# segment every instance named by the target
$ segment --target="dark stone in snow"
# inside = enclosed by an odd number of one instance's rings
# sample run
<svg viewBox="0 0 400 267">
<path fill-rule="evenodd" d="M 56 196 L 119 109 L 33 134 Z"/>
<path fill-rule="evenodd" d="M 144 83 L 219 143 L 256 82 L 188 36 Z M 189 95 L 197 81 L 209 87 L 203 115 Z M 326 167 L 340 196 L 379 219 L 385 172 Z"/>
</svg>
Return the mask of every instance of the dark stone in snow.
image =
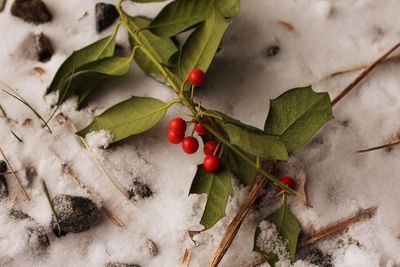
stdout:
<svg viewBox="0 0 400 267">
<path fill-rule="evenodd" d="M 27 227 L 28 237 L 28 243 L 32 245 L 33 246 L 44 249 L 50 246 L 50 242 L 48 236 L 44 227 L 38 225 L 36 226 Z"/>
<path fill-rule="evenodd" d="M 307 261 L 318 266 L 325 267 L 333 267 L 332 259 L 331 255 L 325 253 L 319 249 L 317 248 L 313 248 L 308 252 L 304 258 Z"/>
<path fill-rule="evenodd" d="M 13 15 L 21 18 L 28 22 L 31 22 L 37 24 L 44 23 L 48 22 L 52 20 L 52 16 L 44 3 L 40 0 L 15 0 L 11 8 L 11 12 Z"/>
<path fill-rule="evenodd" d="M 8 216 L 11 220 L 16 221 L 29 220 L 29 223 L 26 229 L 28 237 L 28 242 L 30 246 L 34 248 L 45 249 L 50 246 L 50 242 L 47 233 L 46 228 L 40 225 L 32 218 L 27 214 L 19 210 L 14 209 L 10 209 L 8 213 Z"/>
<path fill-rule="evenodd" d="M 19 210 L 13 209 L 11 209 L 8 213 L 8 217 L 13 220 L 17 221 L 20 220 L 31 219 L 31 217 L 25 213 Z"/>
<path fill-rule="evenodd" d="M 107 267 L 140 267 L 139 265 L 135 264 L 120 263 L 114 262 L 110 262 L 112 263 L 108 263 L 104 266 Z"/>
<path fill-rule="evenodd" d="M 35 35 L 35 44 L 37 53 L 37 57 L 38 61 L 42 62 L 46 62 L 49 61 L 54 53 L 50 39 L 43 33 L 39 33 L 41 34 Z"/>
<path fill-rule="evenodd" d="M 144 183 L 139 180 L 135 180 L 133 183 L 133 187 L 129 189 L 128 194 L 129 198 L 132 200 L 136 201 L 144 199 L 149 198 L 154 195 L 152 191 L 148 185 Z"/>
<path fill-rule="evenodd" d="M 268 47 L 266 50 L 266 55 L 267 57 L 271 57 L 277 55 L 280 51 L 280 47 L 276 45 L 275 45 Z"/>
<path fill-rule="evenodd" d="M 111 4 L 101 3 L 97 3 L 95 6 L 96 29 L 99 33 L 106 29 L 113 24 L 118 17 L 119 15 L 117 10 L 115 6 Z"/>
<path fill-rule="evenodd" d="M 25 176 L 28 183 L 28 187 L 30 187 L 35 179 L 36 179 L 38 174 L 37 175 L 37 170 L 32 166 L 29 166 L 25 167 Z"/>
<path fill-rule="evenodd" d="M 8 195 L 8 187 L 7 182 L 4 176 L 2 175 L 0 175 L 0 199 L 3 199 L 7 197 Z"/>
<path fill-rule="evenodd" d="M 85 231 L 89 229 L 91 225 L 93 225 L 99 222 L 101 218 L 101 212 L 96 205 L 96 204 L 89 199 L 82 197 L 73 196 L 67 195 L 58 195 L 53 198 L 53 203 L 56 214 L 58 215 L 60 227 L 62 232 L 70 232 L 77 233 Z M 56 221 L 53 214 L 52 224 L 52 228 L 57 230 L 58 229 Z"/>
<path fill-rule="evenodd" d="M 7 172 L 8 167 L 7 166 L 6 162 L 2 160 L 0 162 L 0 173 L 4 173 Z"/>
</svg>

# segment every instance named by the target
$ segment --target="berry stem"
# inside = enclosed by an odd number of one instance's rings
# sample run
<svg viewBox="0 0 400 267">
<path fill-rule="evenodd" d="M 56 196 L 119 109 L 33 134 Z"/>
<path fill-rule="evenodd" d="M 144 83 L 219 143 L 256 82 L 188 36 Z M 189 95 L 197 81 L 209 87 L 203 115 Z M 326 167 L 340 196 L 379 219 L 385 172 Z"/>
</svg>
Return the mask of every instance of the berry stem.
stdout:
<svg viewBox="0 0 400 267">
<path fill-rule="evenodd" d="M 190 99 L 192 100 L 194 96 L 194 93 L 195 87 L 193 84 L 191 87 L 191 92 Z"/>
</svg>

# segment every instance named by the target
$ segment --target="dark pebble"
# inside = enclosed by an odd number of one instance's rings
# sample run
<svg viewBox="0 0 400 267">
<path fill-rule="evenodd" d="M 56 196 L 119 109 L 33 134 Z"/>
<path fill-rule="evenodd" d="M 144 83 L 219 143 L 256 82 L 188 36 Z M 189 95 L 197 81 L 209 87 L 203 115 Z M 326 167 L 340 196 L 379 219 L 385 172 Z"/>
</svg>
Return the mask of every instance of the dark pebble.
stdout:
<svg viewBox="0 0 400 267">
<path fill-rule="evenodd" d="M 313 248 L 309 251 L 302 257 L 301 258 L 309 262 L 318 266 L 325 267 L 333 267 L 334 265 L 333 266 L 332 256 L 328 254 L 324 253 L 324 252 L 317 248 Z"/>
<path fill-rule="evenodd" d="M 40 0 L 15 0 L 11 7 L 11 11 L 12 15 L 19 17 L 28 22 L 36 24 L 44 23 L 48 22 L 52 20 L 52 16 L 44 3 Z"/>
<path fill-rule="evenodd" d="M 111 26 L 119 16 L 118 12 L 115 6 L 111 4 L 103 3 L 98 3 L 95 6 L 96 31 L 99 33 Z"/>
<path fill-rule="evenodd" d="M 71 232 L 76 233 L 82 232 L 87 230 L 93 225 L 99 222 L 102 216 L 101 212 L 94 202 L 87 198 L 67 195 L 56 195 L 53 199 L 53 203 L 55 211 L 58 216 L 61 231 L 67 233 Z M 57 223 L 55 218 L 53 214 L 52 225 L 52 229 L 58 229 Z"/>
<path fill-rule="evenodd" d="M 135 180 L 133 183 L 133 187 L 128 190 L 128 195 L 131 200 L 136 201 L 152 197 L 153 195 L 153 193 L 151 189 L 148 185 L 144 183 L 139 180 Z"/>
<path fill-rule="evenodd" d="M 5 161 L 1 160 L 0 163 L 0 173 L 4 173 L 7 172 L 8 166 L 7 168 L 7 163 Z"/>
<path fill-rule="evenodd" d="M 8 187 L 7 182 L 4 176 L 2 175 L 0 175 L 0 199 L 4 199 L 4 198 L 8 197 Z"/>
<path fill-rule="evenodd" d="M 271 57 L 277 55 L 280 51 L 280 47 L 276 45 L 274 45 L 269 47 L 265 50 L 267 51 L 265 52 L 267 57 Z"/>
<path fill-rule="evenodd" d="M 37 57 L 38 61 L 42 62 L 46 62 L 49 61 L 54 53 L 50 39 L 43 33 L 39 33 L 41 34 L 35 35 L 35 44 L 37 53 Z"/>
<path fill-rule="evenodd" d="M 30 187 L 35 179 L 36 179 L 38 174 L 37 175 L 37 170 L 32 166 L 28 166 L 26 167 L 25 168 L 25 176 L 28 183 L 28 185 L 26 186 Z"/>
</svg>

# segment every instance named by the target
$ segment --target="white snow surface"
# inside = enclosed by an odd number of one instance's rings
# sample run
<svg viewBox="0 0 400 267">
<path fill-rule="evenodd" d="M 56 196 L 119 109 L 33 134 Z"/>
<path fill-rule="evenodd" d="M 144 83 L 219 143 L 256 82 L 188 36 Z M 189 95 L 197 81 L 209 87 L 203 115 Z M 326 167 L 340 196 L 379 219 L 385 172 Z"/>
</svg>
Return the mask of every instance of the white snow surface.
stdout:
<svg viewBox="0 0 400 267">
<path fill-rule="evenodd" d="M 191 267 L 205 266 L 224 231 L 249 190 L 236 183 L 230 197 L 226 217 L 212 229 L 195 237 L 195 244 L 190 239 L 186 231 L 202 229 L 199 223 L 206 196 L 188 196 L 191 181 L 202 158 L 201 153 L 191 156 L 184 155 L 179 146 L 171 146 L 166 139 L 167 123 L 179 110 L 178 106 L 171 109 L 163 122 L 150 131 L 104 150 L 94 150 L 100 161 L 122 189 L 127 190 L 137 178 L 151 186 L 154 197 L 133 203 L 125 199 L 101 173 L 67 123 L 61 125 L 54 119 L 50 124 L 54 134 L 49 134 L 29 109 L 0 92 L 0 104 L 15 123 L 0 118 L 0 145 L 26 186 L 24 167 L 34 166 L 39 176 L 27 187 L 32 202 L 26 202 L 11 176 L 7 176 L 10 192 L 9 200 L 0 202 L 0 265 L 7 266 L 101 266 L 110 261 L 140 264 L 144 266 L 180 266 L 180 259 L 187 247 L 192 252 Z M 269 107 L 269 100 L 291 88 L 312 84 L 316 91 L 328 91 L 332 98 L 357 76 L 357 72 L 327 78 L 331 73 L 370 63 L 400 40 L 400 1 L 394 0 L 248 0 L 242 2 L 241 14 L 231 25 L 223 42 L 223 47 L 210 69 L 206 88 L 197 92 L 203 103 L 255 126 L 262 127 Z M 400 266 L 400 218 L 398 211 L 400 180 L 399 149 L 388 152 L 382 150 L 357 155 L 356 150 L 382 144 L 393 134 L 400 130 L 400 85 L 399 62 L 394 61 L 381 66 L 334 108 L 335 119 L 327 125 L 295 155 L 302 164 L 301 172 L 306 173 L 308 197 L 313 208 L 306 208 L 301 201 L 290 198 L 291 207 L 306 231 L 316 230 L 354 214 L 362 208 L 379 207 L 376 216 L 369 220 L 351 226 L 348 231 L 318 243 L 319 248 L 333 256 L 334 265 L 339 267 L 370 266 Z M 112 28 L 100 35 L 96 33 L 94 23 L 94 1 L 45 1 L 54 16 L 52 23 L 32 25 L 10 15 L 11 0 L 0 15 L 0 28 L 2 35 L 0 54 L 0 79 L 16 89 L 46 118 L 50 116 L 55 97 L 43 95 L 59 66 L 72 52 L 111 32 Z M 50 223 L 51 211 L 41 186 L 41 179 L 45 180 L 52 196 L 59 193 L 87 196 L 111 210 L 126 224 L 120 229 L 106 217 L 89 231 L 60 238 L 50 235 L 50 247 L 43 253 L 37 253 L 30 248 L 24 222 L 11 222 L 6 213 L 13 204 L 14 196 L 19 195 L 15 208 L 25 212 L 46 228 Z M 167 101 L 175 97 L 169 89 L 147 76 L 134 64 L 128 76 L 102 83 L 86 108 L 76 112 L 74 101 L 69 101 L 59 109 L 80 128 L 86 126 L 96 114 L 132 95 L 151 96 Z M 250 212 L 220 266 L 250 266 L 259 259 L 253 249 L 253 236 L 256 225 L 277 207 L 279 200 L 270 196 L 260 208 Z M 27 51 L 29 35 L 44 32 L 52 41 L 56 53 L 48 63 L 38 63 Z M 126 3 L 125 8 L 133 15 L 154 16 L 164 4 L 140 4 Z M 88 188 L 82 188 L 61 165 L 68 164 Z M 160 250 L 156 257 L 149 255 L 146 239 L 154 240 Z M 266 49 L 272 45 L 280 45 L 280 51 L 275 57 L 266 57 Z M 127 35 L 122 32 L 117 36 L 120 43 L 127 46 Z M 35 75 L 34 67 L 42 67 L 46 72 L 40 77 Z M 281 25 L 278 21 L 291 23 L 294 32 Z M 24 140 L 20 144 L 10 133 L 10 129 Z M 294 266 L 312 266 L 299 260 Z M 32 125 L 21 125 L 28 118 L 32 119 Z M 90 14 L 79 19 L 86 10 Z"/>
</svg>

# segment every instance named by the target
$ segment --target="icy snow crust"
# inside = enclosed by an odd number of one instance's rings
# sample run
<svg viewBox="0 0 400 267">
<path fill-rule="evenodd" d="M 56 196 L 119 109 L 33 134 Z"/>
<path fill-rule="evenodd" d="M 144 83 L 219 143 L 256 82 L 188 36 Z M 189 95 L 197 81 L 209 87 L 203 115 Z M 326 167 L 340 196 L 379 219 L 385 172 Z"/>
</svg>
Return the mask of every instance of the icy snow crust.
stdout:
<svg viewBox="0 0 400 267">
<path fill-rule="evenodd" d="M 202 159 L 201 154 L 188 157 L 182 153 L 180 147 L 169 145 L 165 137 L 168 117 L 176 116 L 177 107 L 170 111 L 165 121 L 150 131 L 104 150 L 95 149 L 97 156 L 123 189 L 127 191 L 136 177 L 150 184 L 155 193 L 152 198 L 135 203 L 125 200 L 100 173 L 67 124 L 50 123 L 54 132 L 51 136 L 26 108 L 1 92 L 0 103 L 10 117 L 18 121 L 18 125 L 0 119 L 0 145 L 26 185 L 23 168 L 29 165 L 37 168 L 38 176 L 28 190 L 33 201 L 25 202 L 12 177 L 7 176 L 11 197 L 0 203 L 0 266 L 102 266 L 107 262 L 137 263 L 143 266 L 178 266 L 185 249 L 190 248 L 193 254 L 190 266 L 205 266 L 226 227 L 248 191 L 236 184 L 231 196 L 226 218 L 209 231 L 195 237 L 196 245 L 188 238 L 187 230 L 201 230 L 199 223 L 206 196 L 187 196 L 197 165 Z M 198 92 L 202 102 L 256 126 L 263 127 L 270 100 L 290 88 L 313 84 L 316 91 L 328 91 L 333 98 L 357 75 L 352 73 L 321 81 L 327 75 L 350 67 L 369 63 L 400 40 L 399 1 L 351 0 L 333 1 L 299 0 L 242 1 L 241 16 L 233 22 L 225 38 L 223 47 L 209 72 L 207 88 Z M 334 112 L 336 119 L 323 128 L 308 144 L 295 153 L 307 174 L 307 190 L 313 209 L 306 208 L 300 201 L 290 199 L 291 207 L 306 230 L 318 229 L 338 220 L 355 214 L 360 208 L 379 206 L 377 214 L 373 219 L 353 226 L 345 233 L 319 243 L 321 250 L 333 254 L 335 266 L 398 266 L 400 262 L 400 218 L 398 211 L 400 180 L 399 150 L 373 152 L 366 154 L 355 154 L 355 150 L 382 144 L 400 128 L 400 78 L 397 61 L 378 67 L 358 88 L 335 107 Z M 15 88 L 41 113 L 48 117 L 51 113 L 50 106 L 55 100 L 54 96 L 42 97 L 60 64 L 74 51 L 98 39 L 94 24 L 94 1 L 45 1 L 54 16 L 53 22 L 36 27 L 10 15 L 11 0 L 0 15 L 0 28 L 2 35 L 0 54 L 0 78 Z M 11 223 L 6 214 L 17 192 L 20 200 L 16 206 L 43 225 L 50 225 L 51 212 L 41 188 L 40 179 L 45 179 L 52 195 L 63 193 L 89 197 L 111 210 L 127 225 L 123 228 L 116 227 L 108 218 L 86 232 L 58 238 L 50 234 L 50 246 L 43 254 L 29 247 L 25 221 Z M 149 78 L 134 65 L 126 78 L 103 82 L 87 108 L 77 113 L 71 100 L 60 109 L 80 128 L 86 126 L 94 115 L 132 95 L 151 96 L 167 101 L 174 96 L 169 89 Z M 277 201 L 267 194 L 258 209 L 250 212 L 221 266 L 248 266 L 256 261 L 257 254 L 252 252 L 254 231 L 257 224 L 277 207 Z M 54 43 L 55 55 L 47 64 L 39 63 L 24 51 L 26 39 L 31 34 L 46 33 Z M 154 16 L 163 4 L 129 4 L 125 7 L 131 14 Z M 82 187 L 63 169 L 62 164 L 68 164 L 88 187 L 90 192 Z M 157 257 L 150 256 L 146 245 L 147 238 L 158 244 L 159 252 Z M 274 57 L 266 57 L 266 49 L 272 45 L 280 45 L 280 52 Z M 41 77 L 36 76 L 33 68 L 40 66 L 47 72 Z M 276 21 L 287 21 L 296 31 L 291 32 Z M 10 128 L 25 141 L 21 145 L 10 133 Z M 126 35 L 122 32 L 118 37 L 120 43 L 127 45 Z M 31 126 L 20 126 L 27 117 L 34 120 Z M 78 20 L 86 10 L 90 14 Z M 303 261 L 294 266 L 306 266 Z"/>
</svg>

